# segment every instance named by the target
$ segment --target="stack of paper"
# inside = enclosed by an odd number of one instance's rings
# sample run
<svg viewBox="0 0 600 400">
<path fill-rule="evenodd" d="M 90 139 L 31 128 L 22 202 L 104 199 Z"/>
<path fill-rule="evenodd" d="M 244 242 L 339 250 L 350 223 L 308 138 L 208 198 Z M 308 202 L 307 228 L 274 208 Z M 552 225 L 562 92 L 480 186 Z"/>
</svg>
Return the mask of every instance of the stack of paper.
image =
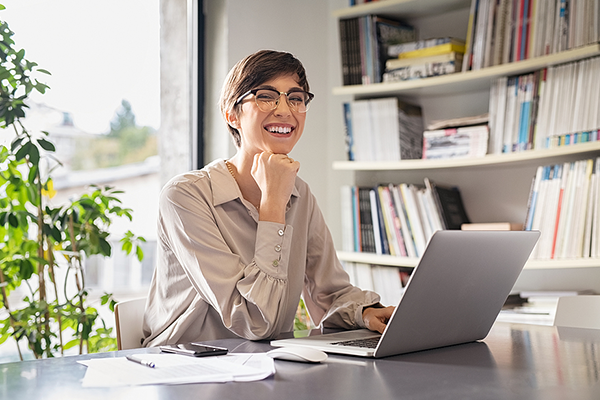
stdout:
<svg viewBox="0 0 600 400">
<path fill-rule="evenodd" d="M 261 380 L 275 373 L 274 360 L 263 353 L 234 353 L 222 356 L 204 357 L 199 358 L 173 354 L 138 354 L 137 357 L 154 363 L 156 367 L 152 368 L 129 361 L 124 357 L 91 359 L 79 362 L 89 367 L 82 382 L 82 387 L 109 387 L 156 384 L 177 384 Z"/>
</svg>

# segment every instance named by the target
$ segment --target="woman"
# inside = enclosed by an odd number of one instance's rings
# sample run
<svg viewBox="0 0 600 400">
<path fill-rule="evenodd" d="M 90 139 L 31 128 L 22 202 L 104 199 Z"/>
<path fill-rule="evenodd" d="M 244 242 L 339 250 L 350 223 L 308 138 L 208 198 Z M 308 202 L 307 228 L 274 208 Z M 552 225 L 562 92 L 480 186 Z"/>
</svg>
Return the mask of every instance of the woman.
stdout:
<svg viewBox="0 0 600 400">
<path fill-rule="evenodd" d="M 308 107 L 312 98 L 302 63 L 287 52 L 260 51 L 238 62 L 229 73 L 221 94 L 220 107 L 237 148 L 236 154 L 228 160 L 216 160 L 200 170 L 183 174 L 172 179 L 161 191 L 158 227 L 158 261 L 150 289 L 144 321 L 145 346 L 235 337 L 242 337 L 253 340 L 272 338 L 291 330 L 301 294 L 312 319 L 318 325 L 350 329 L 364 327 L 382 332 L 393 308 L 380 306 L 378 294 L 352 287 L 337 258 L 332 239 L 316 201 L 307 184 L 297 176 L 301 164 L 288 156 L 302 135 Z"/>
</svg>

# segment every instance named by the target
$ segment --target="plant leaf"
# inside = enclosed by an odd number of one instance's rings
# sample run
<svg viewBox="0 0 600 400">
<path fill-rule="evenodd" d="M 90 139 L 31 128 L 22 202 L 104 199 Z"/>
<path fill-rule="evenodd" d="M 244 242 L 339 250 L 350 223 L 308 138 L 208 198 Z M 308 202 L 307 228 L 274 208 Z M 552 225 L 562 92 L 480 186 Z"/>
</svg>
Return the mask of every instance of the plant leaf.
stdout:
<svg viewBox="0 0 600 400">
<path fill-rule="evenodd" d="M 37 141 L 42 148 L 47 151 L 55 152 L 56 150 L 54 144 L 45 139 L 41 138 L 37 139 Z"/>
<path fill-rule="evenodd" d="M 36 147 L 30 142 L 25 142 L 27 143 L 23 144 L 17 152 L 15 156 L 18 162 L 19 161 L 23 159 L 24 159 L 27 154 L 28 156 L 31 147 Z"/>
<path fill-rule="evenodd" d="M 14 228 L 16 228 L 19 226 L 19 222 L 18 219 L 14 213 L 9 213 L 8 216 L 8 221 L 10 225 Z"/>
<path fill-rule="evenodd" d="M 138 261 L 142 261 L 144 257 L 144 253 L 142 248 L 139 246 L 137 246 L 136 249 L 136 253 Z"/>
</svg>

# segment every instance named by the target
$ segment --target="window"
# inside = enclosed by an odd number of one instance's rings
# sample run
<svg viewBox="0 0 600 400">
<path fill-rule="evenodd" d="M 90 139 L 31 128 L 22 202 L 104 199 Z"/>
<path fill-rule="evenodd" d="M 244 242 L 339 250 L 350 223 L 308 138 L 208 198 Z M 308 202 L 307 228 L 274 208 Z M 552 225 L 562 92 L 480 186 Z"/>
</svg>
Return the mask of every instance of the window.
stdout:
<svg viewBox="0 0 600 400">
<path fill-rule="evenodd" d="M 124 191 L 120 198 L 124 207 L 133 208 L 133 222 L 123 219 L 111 224 L 113 255 L 109 261 L 94 256 L 86 260 L 88 284 L 101 290 L 94 291 L 99 297 L 105 290 L 138 291 L 148 286 L 154 268 L 156 244 L 156 220 L 158 193 L 160 186 L 160 163 L 158 158 L 157 138 L 160 121 L 160 17 L 159 0 L 107 0 L 100 2 L 86 2 L 78 0 L 4 0 L 5 9 L 0 15 L 15 34 L 13 38 L 17 47 L 25 49 L 27 58 L 52 74 L 45 82 L 51 87 L 44 95 L 34 94 L 25 122 L 30 131 L 47 131 L 56 148 L 55 156 L 63 165 L 52 172 L 56 194 L 51 203 L 56 206 L 68 201 L 73 194 L 80 194 L 91 184 L 112 186 Z M 145 258 L 141 263 L 134 257 L 125 257 L 118 239 L 128 230 L 145 238 Z M 13 139 L 2 137 L 2 141 Z"/>
</svg>

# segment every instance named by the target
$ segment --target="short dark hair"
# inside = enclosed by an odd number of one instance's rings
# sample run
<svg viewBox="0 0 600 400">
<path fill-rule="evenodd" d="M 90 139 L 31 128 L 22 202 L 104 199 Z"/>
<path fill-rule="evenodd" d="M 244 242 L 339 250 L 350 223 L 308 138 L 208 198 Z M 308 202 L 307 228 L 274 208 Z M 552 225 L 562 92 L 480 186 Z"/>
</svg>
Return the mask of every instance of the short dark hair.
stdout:
<svg viewBox="0 0 600 400">
<path fill-rule="evenodd" d="M 271 50 L 261 50 L 246 57 L 238 62 L 234 66 L 229 72 L 222 87 L 220 99 L 220 109 L 223 116 L 227 122 L 227 113 L 234 113 L 238 114 L 242 104 L 235 105 L 236 100 L 243 94 L 252 89 L 264 83 L 280 76 L 291 75 L 296 77 L 299 86 L 304 90 L 309 92 L 309 85 L 307 79 L 305 70 L 301 62 L 294 56 L 290 53 Z M 237 129 L 227 124 L 230 133 L 237 147 L 241 146 L 241 135 Z"/>
</svg>

